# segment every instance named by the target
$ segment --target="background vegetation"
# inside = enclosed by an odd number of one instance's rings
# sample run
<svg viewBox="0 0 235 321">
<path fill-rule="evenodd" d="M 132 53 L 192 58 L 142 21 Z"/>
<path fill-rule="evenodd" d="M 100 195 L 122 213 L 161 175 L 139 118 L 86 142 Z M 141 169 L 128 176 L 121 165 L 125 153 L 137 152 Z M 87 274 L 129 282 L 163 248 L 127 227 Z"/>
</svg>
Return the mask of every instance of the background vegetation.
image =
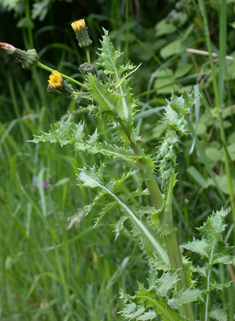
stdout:
<svg viewBox="0 0 235 321">
<path fill-rule="evenodd" d="M 103 158 L 74 153 L 68 146 L 62 148 L 57 144 L 43 144 L 35 145 L 29 142 L 34 136 L 49 130 L 51 124 L 77 109 L 74 102 L 52 96 L 47 91 L 48 72 L 35 68 L 31 71 L 22 70 L 21 65 L 2 51 L 0 67 L 0 168 L 0 198 L 1 216 L 0 233 L 1 293 L 0 310 L 2 320 L 124 320 L 117 312 L 122 309 L 122 302 L 119 298 L 120 289 L 132 294 L 137 288 L 136 280 L 144 283 L 148 272 L 148 263 L 127 225 L 118 240 L 114 241 L 113 224 L 117 221 L 118 213 L 111 213 L 93 229 L 95 215 L 83 217 L 79 209 L 91 201 L 93 195 L 77 187 L 75 177 L 78 167 L 88 164 L 99 163 Z M 0 5 L 0 40 L 22 49 L 36 48 L 41 62 L 79 80 L 81 76 L 77 67 L 86 59 L 83 51 L 78 48 L 70 23 L 78 19 L 85 18 L 93 41 L 91 52 L 92 61 L 95 61 L 103 27 L 109 30 L 113 44 L 124 52 L 124 61 L 142 65 L 133 77 L 132 83 L 140 111 L 135 117 L 147 148 L 146 152 L 151 153 L 166 128 L 161 122 L 162 107 L 173 90 L 177 95 L 185 91 L 200 90 L 202 94 L 200 103 L 191 115 L 191 137 L 184 141 L 178 160 L 178 178 L 174 198 L 174 214 L 180 243 L 184 243 L 199 235 L 194 226 L 200 226 L 212 211 L 231 204 L 231 184 L 235 185 L 234 163 L 235 158 L 234 79 L 234 60 L 226 60 L 223 72 L 218 64 L 218 58 L 214 57 L 215 76 L 219 86 L 213 87 L 213 74 L 208 56 L 190 53 L 187 49 L 209 50 L 204 31 L 203 13 L 197 1 L 118 0 L 106 1 L 56 1 L 3 0 Z M 234 12 L 234 0 L 227 1 L 227 15 L 221 15 L 221 4 L 215 0 L 207 3 L 206 9 L 209 23 L 210 43 L 214 53 L 219 54 L 219 49 L 232 57 L 235 49 Z M 234 287 L 215 293 L 218 303 L 227 307 L 228 320 L 234 320 Z M 234 223 L 235 213 L 233 209 L 227 220 L 227 229 L 222 238 L 234 246 Z M 235 281 L 234 267 L 230 266 L 228 270 L 218 266 L 218 277 L 222 282 Z M 91 131 L 98 120 L 78 114 L 78 119 L 85 118 Z M 226 169 L 226 157 L 223 152 L 224 145 L 227 149 L 230 175 Z M 222 102 L 222 111 L 217 108 L 216 89 Z M 114 161 L 107 164 L 114 169 L 114 174 L 119 175 Z M 113 139 L 103 132 L 106 141 Z M 98 124 L 102 130 L 102 123 Z"/>
</svg>

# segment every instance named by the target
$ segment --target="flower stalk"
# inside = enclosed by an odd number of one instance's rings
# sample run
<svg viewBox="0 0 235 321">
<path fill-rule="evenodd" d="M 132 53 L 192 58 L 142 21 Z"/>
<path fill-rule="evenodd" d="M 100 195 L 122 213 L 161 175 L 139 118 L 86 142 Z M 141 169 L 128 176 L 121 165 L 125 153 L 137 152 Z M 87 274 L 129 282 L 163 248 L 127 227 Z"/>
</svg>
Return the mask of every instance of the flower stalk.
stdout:
<svg viewBox="0 0 235 321">
<path fill-rule="evenodd" d="M 62 77 L 68 80 L 81 87 L 85 89 L 87 89 L 87 87 L 82 83 L 62 73 L 60 73 Z M 45 70 L 52 72 L 54 71 L 53 69 L 43 64 L 38 61 L 36 64 L 36 66 Z"/>
</svg>

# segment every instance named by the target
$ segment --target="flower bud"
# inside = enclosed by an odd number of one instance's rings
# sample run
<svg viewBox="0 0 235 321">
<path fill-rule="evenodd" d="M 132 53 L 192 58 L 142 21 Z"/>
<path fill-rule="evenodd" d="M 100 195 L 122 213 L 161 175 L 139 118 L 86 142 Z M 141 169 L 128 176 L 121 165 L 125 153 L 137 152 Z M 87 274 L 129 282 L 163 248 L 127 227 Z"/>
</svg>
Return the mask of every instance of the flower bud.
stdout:
<svg viewBox="0 0 235 321">
<path fill-rule="evenodd" d="M 39 57 L 35 49 L 31 49 L 26 51 L 16 48 L 13 46 L 9 44 L 0 42 L 0 47 L 7 53 L 13 56 L 17 59 L 22 63 L 22 68 L 26 69 L 30 69 L 38 62 L 39 58 Z"/>
<path fill-rule="evenodd" d="M 58 71 L 54 70 L 49 77 L 48 83 L 49 82 L 47 89 L 50 93 L 60 96 L 71 96 L 71 95 L 73 92 L 73 88 L 71 85 L 64 81 L 61 75 Z"/>
<path fill-rule="evenodd" d="M 30 69 L 38 62 L 39 58 L 39 57 L 35 49 L 31 49 L 26 51 L 16 48 L 15 53 L 14 51 L 13 56 L 17 58 L 22 64 L 22 68 L 26 69 Z"/>
<path fill-rule="evenodd" d="M 16 49 L 15 47 L 7 43 L 1 42 L 0 43 L 0 48 L 4 50 L 7 54 L 11 54 L 10 55 L 14 53 Z"/>
<path fill-rule="evenodd" d="M 96 76 L 97 72 L 96 68 L 92 65 L 87 62 L 84 63 L 79 66 L 79 68 L 80 72 L 84 75 L 86 76 L 89 72 L 90 73 L 95 76 Z"/>
<path fill-rule="evenodd" d="M 84 19 L 80 19 L 82 20 L 78 20 L 72 23 L 71 25 L 75 33 L 76 37 L 78 41 L 78 45 L 82 48 L 87 49 L 92 43 L 92 42 L 89 36 L 87 29 L 86 24 Z"/>
<path fill-rule="evenodd" d="M 90 101 L 88 98 L 80 96 L 78 96 L 75 101 L 76 105 L 79 107 L 87 107 L 89 105 Z"/>
<path fill-rule="evenodd" d="M 98 70 L 97 73 L 97 78 L 100 79 L 103 84 L 105 84 L 108 80 L 108 78 L 103 70 Z"/>
</svg>

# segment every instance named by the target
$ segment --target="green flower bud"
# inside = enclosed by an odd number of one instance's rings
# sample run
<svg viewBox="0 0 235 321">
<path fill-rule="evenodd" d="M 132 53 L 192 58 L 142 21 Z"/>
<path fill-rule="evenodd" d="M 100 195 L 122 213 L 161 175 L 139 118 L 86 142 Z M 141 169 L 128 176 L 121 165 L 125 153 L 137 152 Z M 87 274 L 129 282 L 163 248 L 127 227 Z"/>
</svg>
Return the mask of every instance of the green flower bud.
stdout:
<svg viewBox="0 0 235 321">
<path fill-rule="evenodd" d="M 86 24 L 84 19 L 80 19 L 82 20 L 78 20 L 72 23 L 71 25 L 75 33 L 76 37 L 78 41 L 78 45 L 82 48 L 87 49 L 92 43 L 92 42 L 89 36 L 87 29 Z"/>
<path fill-rule="evenodd" d="M 97 78 L 100 79 L 103 84 L 105 84 L 108 80 L 108 78 L 103 70 L 98 70 L 97 73 Z"/>
<path fill-rule="evenodd" d="M 26 69 L 30 69 L 38 62 L 39 58 L 39 57 L 35 49 L 31 49 L 26 51 L 16 48 L 15 53 L 14 51 L 13 56 L 17 58 L 22 64 L 22 68 Z"/>
<path fill-rule="evenodd" d="M 80 72 L 84 75 L 86 76 L 86 75 L 90 73 L 95 76 L 96 76 L 97 72 L 96 68 L 87 62 L 84 63 L 79 66 L 79 68 Z"/>
<path fill-rule="evenodd" d="M 79 107 L 87 107 L 89 105 L 90 101 L 89 99 L 81 96 L 78 96 L 75 101 L 76 105 Z"/>
</svg>

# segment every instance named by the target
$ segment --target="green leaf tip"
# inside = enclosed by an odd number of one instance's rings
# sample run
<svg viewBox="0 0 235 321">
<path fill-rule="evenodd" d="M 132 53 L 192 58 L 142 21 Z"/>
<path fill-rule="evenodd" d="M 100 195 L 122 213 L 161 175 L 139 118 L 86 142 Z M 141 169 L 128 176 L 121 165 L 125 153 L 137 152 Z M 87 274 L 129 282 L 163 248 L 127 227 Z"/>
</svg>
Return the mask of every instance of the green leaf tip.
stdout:
<svg viewBox="0 0 235 321">
<path fill-rule="evenodd" d="M 231 264 L 235 262 L 235 257 L 234 259 L 233 252 L 235 247 L 230 246 L 226 244 L 220 240 L 220 234 L 225 230 L 226 224 L 224 223 L 225 219 L 228 214 L 230 210 L 228 209 L 222 209 L 219 211 L 213 212 L 211 216 L 209 216 L 207 220 L 201 228 L 197 228 L 204 237 L 200 240 L 193 240 L 192 242 L 182 245 L 182 248 L 184 248 L 197 253 L 203 258 L 208 260 L 208 268 L 212 267 L 215 264 L 221 263 L 224 264 Z"/>
<path fill-rule="evenodd" d="M 61 120 L 53 125 L 49 133 L 44 133 L 43 131 L 42 135 L 38 136 L 34 136 L 34 140 L 32 142 L 36 143 L 43 142 L 49 142 L 54 143 L 59 142 L 61 146 L 63 146 L 68 144 L 72 144 L 78 139 L 82 141 L 84 137 L 84 125 L 81 121 L 79 124 L 75 124 L 72 120 L 72 117 L 70 117 L 65 121 Z"/>
</svg>

